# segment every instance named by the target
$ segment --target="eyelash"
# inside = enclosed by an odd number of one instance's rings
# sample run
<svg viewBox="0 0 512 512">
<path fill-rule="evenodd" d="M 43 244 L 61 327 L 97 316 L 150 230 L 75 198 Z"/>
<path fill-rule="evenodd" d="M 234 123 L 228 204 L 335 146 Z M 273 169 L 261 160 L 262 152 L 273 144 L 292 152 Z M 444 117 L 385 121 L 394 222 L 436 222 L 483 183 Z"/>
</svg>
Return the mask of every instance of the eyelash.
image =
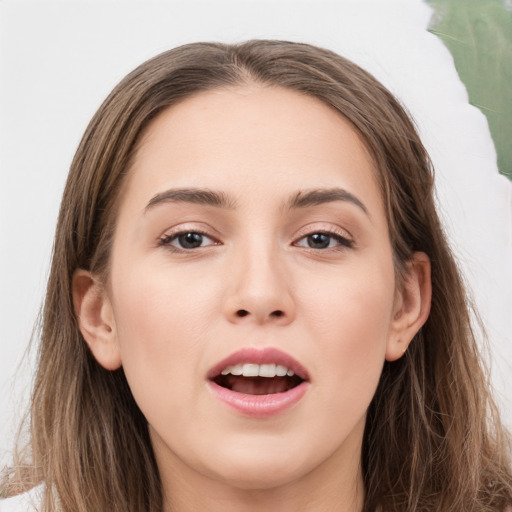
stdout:
<svg viewBox="0 0 512 512">
<path fill-rule="evenodd" d="M 185 230 L 170 234 L 166 234 L 159 239 L 158 245 L 167 249 L 173 252 L 185 253 L 189 253 L 197 249 L 218 245 L 223 245 L 204 231 L 197 230 Z M 294 246 L 303 247 L 308 250 L 316 252 L 335 251 L 341 251 L 354 248 L 354 241 L 335 231 L 323 230 L 317 231 L 312 231 L 303 235 L 293 243 Z M 209 239 L 212 243 L 205 246 L 191 247 L 193 248 L 177 247 L 171 243 L 186 235 L 200 235 L 201 237 Z M 329 238 L 329 246 L 333 239 L 338 244 L 333 247 L 318 248 L 310 247 L 299 245 L 300 241 L 305 240 L 315 235 L 322 235 Z"/>
<path fill-rule="evenodd" d="M 171 244 L 173 241 L 177 240 L 181 237 L 190 234 L 199 235 L 214 242 L 208 245 L 220 245 L 220 242 L 217 241 L 205 232 L 200 230 L 195 229 L 193 230 L 185 230 L 174 233 L 168 234 L 163 235 L 159 240 L 158 245 L 164 247 L 169 250 L 173 252 L 180 252 L 184 253 L 193 251 L 195 249 L 203 247 L 191 248 L 177 247 Z"/>
<path fill-rule="evenodd" d="M 294 242 L 294 245 L 305 248 L 312 251 L 342 251 L 348 249 L 354 248 L 354 242 L 345 235 L 335 231 L 323 230 L 319 230 L 310 232 L 300 237 L 297 242 Z M 298 242 L 305 240 L 315 235 L 322 235 L 327 237 L 330 239 L 329 244 L 333 240 L 338 244 L 333 247 L 317 248 L 298 245 Z"/>
</svg>

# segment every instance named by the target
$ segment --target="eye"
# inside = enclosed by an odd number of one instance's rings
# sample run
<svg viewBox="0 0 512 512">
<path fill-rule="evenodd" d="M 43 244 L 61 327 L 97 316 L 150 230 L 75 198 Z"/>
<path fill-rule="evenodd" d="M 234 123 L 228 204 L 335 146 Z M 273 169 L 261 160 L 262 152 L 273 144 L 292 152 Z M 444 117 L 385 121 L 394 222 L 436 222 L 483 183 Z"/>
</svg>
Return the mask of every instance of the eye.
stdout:
<svg viewBox="0 0 512 512">
<path fill-rule="evenodd" d="M 295 244 L 296 246 L 319 250 L 343 247 L 349 248 L 353 246 L 353 242 L 347 238 L 336 233 L 328 232 L 315 232 L 307 235 L 298 240 Z"/>
<path fill-rule="evenodd" d="M 180 250 L 190 250 L 212 245 L 217 245 L 217 242 L 205 234 L 197 231 L 189 231 L 185 232 L 182 232 L 165 235 L 160 239 L 160 245 Z"/>
</svg>

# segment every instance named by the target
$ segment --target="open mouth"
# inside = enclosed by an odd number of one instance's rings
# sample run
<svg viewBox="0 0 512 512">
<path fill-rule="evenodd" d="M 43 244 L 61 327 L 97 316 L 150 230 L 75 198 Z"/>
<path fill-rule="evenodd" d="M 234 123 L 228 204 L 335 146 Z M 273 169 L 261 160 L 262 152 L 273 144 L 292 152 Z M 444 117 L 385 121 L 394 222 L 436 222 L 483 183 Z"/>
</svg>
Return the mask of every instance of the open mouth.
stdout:
<svg viewBox="0 0 512 512">
<path fill-rule="evenodd" d="M 272 364 L 240 364 L 226 367 L 217 375 L 212 380 L 218 385 L 229 390 L 249 395 L 266 395 L 270 394 L 283 393 L 294 388 L 302 383 L 304 379 L 297 375 L 291 370 L 284 366 Z"/>
<path fill-rule="evenodd" d="M 259 348 L 247 347 L 235 352 L 215 365 L 207 374 L 209 389 L 213 396 L 228 406 L 238 414 L 255 419 L 265 419 L 284 413 L 302 400 L 311 386 L 311 382 L 308 371 L 295 358 L 276 348 L 270 347 Z"/>
</svg>

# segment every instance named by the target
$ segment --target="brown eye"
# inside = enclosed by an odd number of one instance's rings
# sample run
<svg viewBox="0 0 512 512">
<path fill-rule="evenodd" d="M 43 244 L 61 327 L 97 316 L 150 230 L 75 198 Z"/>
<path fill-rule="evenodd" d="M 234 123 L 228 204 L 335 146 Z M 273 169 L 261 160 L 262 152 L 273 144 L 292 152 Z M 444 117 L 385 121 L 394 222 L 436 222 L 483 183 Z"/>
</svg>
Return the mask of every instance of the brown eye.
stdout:
<svg viewBox="0 0 512 512">
<path fill-rule="evenodd" d="M 192 232 L 180 235 L 176 239 L 180 246 L 185 249 L 193 249 L 201 246 L 203 242 L 203 235 L 199 233 Z"/>
<path fill-rule="evenodd" d="M 331 242 L 332 237 L 323 233 L 316 233 L 306 237 L 307 243 L 310 248 L 321 249 L 328 248 Z"/>
<path fill-rule="evenodd" d="M 215 245 L 216 243 L 213 239 L 203 233 L 191 231 L 189 232 L 182 232 L 164 236 L 161 240 L 160 244 L 172 248 L 186 250 L 191 250 L 211 245 Z"/>
<path fill-rule="evenodd" d="M 298 246 L 317 250 L 345 247 L 352 247 L 353 242 L 346 238 L 335 233 L 321 232 L 316 232 L 303 237 L 295 244 Z"/>
</svg>

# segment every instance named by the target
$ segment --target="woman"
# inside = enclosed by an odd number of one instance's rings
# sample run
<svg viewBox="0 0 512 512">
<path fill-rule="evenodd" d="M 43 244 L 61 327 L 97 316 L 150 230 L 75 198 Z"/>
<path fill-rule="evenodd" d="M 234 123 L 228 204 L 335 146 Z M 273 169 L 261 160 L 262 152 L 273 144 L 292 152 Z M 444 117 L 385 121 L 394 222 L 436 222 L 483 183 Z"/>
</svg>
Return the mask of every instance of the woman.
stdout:
<svg viewBox="0 0 512 512">
<path fill-rule="evenodd" d="M 512 501 L 512 485 L 507 438 L 496 414 L 473 335 L 463 287 L 434 208 L 431 164 L 408 116 L 386 89 L 362 69 L 329 51 L 302 44 L 274 41 L 252 41 L 238 45 L 199 43 L 168 51 L 137 68 L 116 87 L 91 121 L 73 161 L 61 207 L 44 312 L 40 357 L 31 410 L 30 463 L 18 466 L 5 485 L 6 494 L 16 494 L 38 484 L 39 510 L 80 511 L 302 510 L 343 511 L 503 511 Z M 0 509 L 16 505 L 11 497 Z"/>
</svg>

